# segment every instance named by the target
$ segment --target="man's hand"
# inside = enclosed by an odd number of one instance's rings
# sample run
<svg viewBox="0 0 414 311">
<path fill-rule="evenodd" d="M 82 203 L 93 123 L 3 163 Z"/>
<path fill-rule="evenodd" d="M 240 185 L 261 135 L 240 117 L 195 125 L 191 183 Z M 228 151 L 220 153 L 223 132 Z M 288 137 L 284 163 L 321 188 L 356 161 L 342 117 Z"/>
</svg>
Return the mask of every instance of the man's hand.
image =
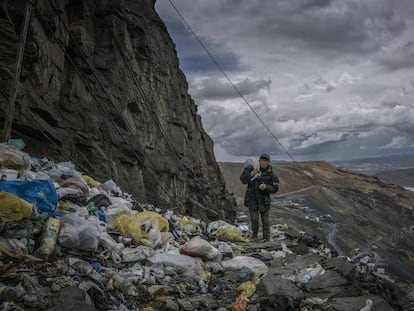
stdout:
<svg viewBox="0 0 414 311">
<path fill-rule="evenodd" d="M 259 187 L 259 189 L 263 191 L 264 190 L 266 189 L 267 185 L 265 184 L 260 184 Z"/>
<path fill-rule="evenodd" d="M 257 169 L 252 169 L 254 170 L 250 172 L 251 177 L 253 177 L 258 173 Z"/>
</svg>

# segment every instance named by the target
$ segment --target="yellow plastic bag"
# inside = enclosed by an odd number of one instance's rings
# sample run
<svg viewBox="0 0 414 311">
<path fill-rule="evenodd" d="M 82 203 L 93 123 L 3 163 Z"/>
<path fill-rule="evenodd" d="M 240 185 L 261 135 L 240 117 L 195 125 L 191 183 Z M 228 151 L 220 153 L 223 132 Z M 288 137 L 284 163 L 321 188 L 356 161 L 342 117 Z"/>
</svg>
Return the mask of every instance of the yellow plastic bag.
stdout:
<svg viewBox="0 0 414 311">
<path fill-rule="evenodd" d="M 235 226 L 225 222 L 226 221 L 224 221 L 220 220 L 209 223 L 207 230 L 211 235 L 217 238 L 228 241 L 247 241 L 247 239 L 243 237 L 240 231 Z"/>
<path fill-rule="evenodd" d="M 0 165 L 6 168 L 11 169 L 20 170 L 24 170 L 28 168 L 30 164 L 30 156 L 26 153 L 19 150 L 16 147 L 6 143 L 0 143 Z"/>
<path fill-rule="evenodd" d="M 11 193 L 3 191 L 0 191 L 0 220 L 3 222 L 11 222 L 20 220 L 24 218 L 29 218 L 33 211 L 33 205 L 17 196 Z"/>
<path fill-rule="evenodd" d="M 183 226 L 187 225 L 191 225 L 192 227 L 196 227 L 197 225 L 194 220 L 190 219 L 186 217 L 184 217 L 178 220 L 179 224 Z"/>
<path fill-rule="evenodd" d="M 91 177 L 86 175 L 82 175 L 81 178 L 89 185 L 87 186 L 98 188 L 100 184 L 100 183 L 96 181 L 96 180 Z"/>
<path fill-rule="evenodd" d="M 239 292 L 240 290 L 240 295 L 244 296 L 248 298 L 252 296 L 255 292 L 256 290 L 256 286 L 255 282 L 249 281 L 242 283 L 238 288 Z"/>
<path fill-rule="evenodd" d="M 147 246 L 154 247 L 158 246 L 161 242 L 161 231 L 169 231 L 169 225 L 168 220 L 163 217 L 159 214 L 154 212 L 147 211 L 129 216 L 125 215 L 126 214 L 117 217 L 115 223 L 122 236 L 132 236 L 138 240 L 142 244 Z"/>
</svg>

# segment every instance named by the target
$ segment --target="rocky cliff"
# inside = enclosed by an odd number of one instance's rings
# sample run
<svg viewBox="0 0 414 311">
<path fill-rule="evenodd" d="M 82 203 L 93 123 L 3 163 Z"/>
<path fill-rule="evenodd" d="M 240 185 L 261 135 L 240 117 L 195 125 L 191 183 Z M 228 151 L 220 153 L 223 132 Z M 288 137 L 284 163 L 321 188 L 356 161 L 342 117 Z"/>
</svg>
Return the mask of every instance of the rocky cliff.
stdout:
<svg viewBox="0 0 414 311">
<path fill-rule="evenodd" d="M 87 173 L 98 179 L 110 176 L 126 191 L 134 194 L 139 200 L 170 207 L 177 206 L 201 218 L 232 218 L 235 211 L 233 199 L 224 188 L 224 180 L 215 159 L 212 140 L 204 131 L 197 107 L 187 91 L 188 87 L 185 76 L 180 69 L 174 45 L 163 22 L 154 10 L 155 1 L 147 0 L 106 1 L 102 0 L 39 0 L 32 16 L 27 40 L 12 132 L 12 136 L 24 138 L 28 152 L 41 156 L 48 155 L 58 160 L 72 159 Z M 10 1 L 4 0 L 0 9 L 0 120 L 3 128 L 4 118 L 19 36 L 26 1 L 20 0 Z"/>
</svg>

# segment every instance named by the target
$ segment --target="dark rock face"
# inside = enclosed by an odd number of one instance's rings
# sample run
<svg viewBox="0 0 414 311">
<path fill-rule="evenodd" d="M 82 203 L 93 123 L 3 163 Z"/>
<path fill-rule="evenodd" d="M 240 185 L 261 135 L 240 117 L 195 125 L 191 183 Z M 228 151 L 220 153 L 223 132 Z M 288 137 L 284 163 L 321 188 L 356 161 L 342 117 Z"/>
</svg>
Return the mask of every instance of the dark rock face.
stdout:
<svg viewBox="0 0 414 311">
<path fill-rule="evenodd" d="M 31 20 L 23 64 L 21 83 L 19 87 L 12 136 L 24 138 L 29 153 L 61 160 L 73 159 L 81 170 L 99 179 L 110 176 L 126 191 L 132 193 L 140 200 L 159 205 L 172 207 L 176 205 L 204 219 L 221 217 L 234 220 L 235 203 L 233 199 L 224 188 L 224 180 L 215 159 L 212 140 L 204 131 L 195 103 L 188 93 L 186 78 L 180 69 L 174 45 L 164 24 L 154 10 L 154 1 L 146 0 L 139 1 L 69 0 L 63 1 L 39 0 Z M 3 1 L 0 10 L 0 119 L 3 124 L 25 2 L 21 0 L 11 1 Z"/>
</svg>

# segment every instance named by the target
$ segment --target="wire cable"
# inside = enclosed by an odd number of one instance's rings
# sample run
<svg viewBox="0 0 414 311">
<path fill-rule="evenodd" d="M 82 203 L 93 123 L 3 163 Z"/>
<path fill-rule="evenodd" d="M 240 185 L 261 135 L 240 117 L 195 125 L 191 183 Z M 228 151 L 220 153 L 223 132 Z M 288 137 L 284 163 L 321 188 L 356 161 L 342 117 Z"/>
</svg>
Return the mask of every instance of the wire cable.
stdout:
<svg viewBox="0 0 414 311">
<path fill-rule="evenodd" d="M 281 148 L 289 157 L 297 168 L 298 168 L 301 172 L 305 170 L 300 165 L 293 157 L 290 152 L 286 149 L 269 127 L 263 120 L 253 107 L 247 100 L 232 81 L 221 66 L 196 33 L 189 24 L 183 15 L 174 4 L 172 0 L 168 0 L 170 4 L 188 29 L 193 35 L 212 61 L 223 75 L 228 82 L 238 95 L 249 108 L 256 117 L 271 136 Z M 305 174 L 322 195 L 327 202 L 331 205 L 334 206 L 334 205 L 331 201 L 316 182 L 311 178 Z"/>
</svg>

